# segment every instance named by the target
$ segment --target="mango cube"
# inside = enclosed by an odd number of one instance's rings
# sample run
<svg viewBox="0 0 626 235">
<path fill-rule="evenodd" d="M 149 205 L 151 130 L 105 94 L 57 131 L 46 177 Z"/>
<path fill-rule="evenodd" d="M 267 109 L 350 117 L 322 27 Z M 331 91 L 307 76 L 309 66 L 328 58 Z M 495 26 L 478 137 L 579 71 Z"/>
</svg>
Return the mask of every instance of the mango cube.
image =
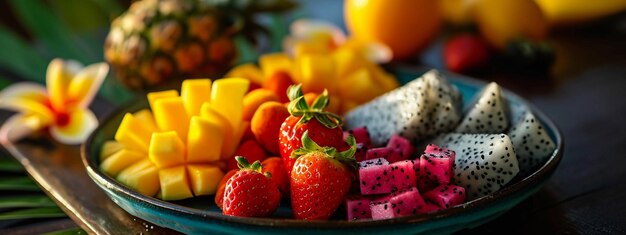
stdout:
<svg viewBox="0 0 626 235">
<path fill-rule="evenodd" d="M 146 196 L 154 196 L 159 190 L 160 186 L 159 179 L 158 170 L 154 164 L 148 159 L 145 159 L 133 164 L 119 173 L 117 177 L 118 181 L 135 190 Z"/>
<path fill-rule="evenodd" d="M 101 148 L 100 155 L 100 159 L 101 163 L 103 161 L 115 153 L 123 149 L 124 147 L 123 145 L 118 142 L 113 140 L 109 140 L 104 142 Z"/>
<path fill-rule="evenodd" d="M 148 97 L 149 104 L 152 110 L 154 110 L 154 103 L 157 99 L 174 97 L 178 97 L 179 95 L 178 91 L 174 90 L 164 90 L 166 91 L 151 92 L 147 94 L 147 99 Z"/>
<path fill-rule="evenodd" d="M 149 127 L 152 132 L 157 131 L 158 131 L 158 126 L 157 128 L 156 122 L 152 113 L 149 109 L 143 109 L 139 111 L 138 111 L 133 114 L 134 117 L 144 124 Z"/>
<path fill-rule="evenodd" d="M 211 84 L 211 79 L 188 79 L 183 82 L 181 88 L 181 98 L 183 99 L 186 111 L 189 116 L 199 115 L 201 106 L 204 102 L 208 102 L 210 98 Z"/>
<path fill-rule="evenodd" d="M 220 156 L 224 137 L 224 129 L 222 123 L 213 121 L 199 116 L 193 116 L 190 122 L 187 150 L 187 162 L 192 163 L 203 163 L 216 161 L 220 160 Z"/>
<path fill-rule="evenodd" d="M 146 158 L 145 154 L 131 150 L 127 149 L 123 149 L 109 157 L 100 164 L 100 169 L 104 172 L 111 176 L 116 177 L 122 170 L 135 163 L 141 160 Z"/>
<path fill-rule="evenodd" d="M 189 181 L 186 173 L 185 166 L 177 166 L 173 167 L 159 170 L 160 190 L 160 195 L 161 199 L 166 200 L 179 200 L 187 198 L 194 197 L 189 186 Z"/>
<path fill-rule="evenodd" d="M 154 103 L 153 111 L 154 115 L 157 125 L 161 131 L 175 131 L 181 139 L 185 142 L 188 135 L 189 117 L 186 112 L 184 104 L 182 98 L 178 97 L 169 97 L 167 98 L 163 98 L 157 99 Z"/>
<path fill-rule="evenodd" d="M 328 89 L 332 93 L 334 89 L 330 86 L 336 83 L 335 74 L 335 67 L 333 59 L 328 55 L 316 55 L 312 54 L 310 55 L 302 56 L 297 60 L 300 71 L 300 77 L 302 85 L 302 91 L 306 93 L 310 92 L 321 93 L 324 89 Z"/>
<path fill-rule="evenodd" d="M 293 75 L 294 61 L 290 57 L 290 56 L 284 53 L 273 53 L 267 54 L 262 55 L 259 59 L 259 65 L 264 74 L 265 77 L 268 77 L 275 73 L 279 71 L 285 71 Z M 295 76 L 292 76 L 293 79 L 296 80 Z M 293 82 L 298 82 L 297 80 Z"/>
<path fill-rule="evenodd" d="M 260 86 L 264 85 L 265 79 L 265 75 L 264 77 L 263 71 L 261 71 L 257 65 L 250 63 L 245 63 L 247 64 L 242 64 L 237 66 L 229 71 L 225 76 L 226 77 L 238 77 L 247 79 L 252 83 L 254 83 Z"/>
<path fill-rule="evenodd" d="M 209 122 L 214 123 L 222 127 L 223 131 L 222 146 L 220 152 L 220 159 L 225 160 L 232 156 L 232 153 L 227 153 L 232 149 L 236 149 L 239 142 L 235 142 L 235 131 L 228 120 L 220 113 L 216 110 L 212 104 L 208 102 L 202 105 L 201 112 L 201 117 L 207 119 Z"/>
<path fill-rule="evenodd" d="M 147 124 L 136 118 L 131 114 L 127 113 L 122 120 L 115 135 L 114 139 L 120 143 L 126 148 L 134 150 L 143 153 L 147 153 L 147 151 L 153 130 Z"/>
<path fill-rule="evenodd" d="M 383 90 L 379 84 L 375 83 L 370 72 L 366 68 L 361 68 L 351 74 L 338 82 L 337 87 L 342 97 L 359 103 L 363 103 L 368 101 L 377 96 L 382 94 L 386 91 Z"/>
<path fill-rule="evenodd" d="M 233 128 L 237 128 L 242 120 L 243 116 L 243 99 L 249 88 L 249 81 L 242 78 L 227 78 L 218 80 L 213 83 L 213 87 L 211 91 L 211 105 L 230 122 Z"/>
<path fill-rule="evenodd" d="M 224 174 L 219 167 L 211 165 L 201 165 L 188 165 L 187 169 L 189 176 L 192 190 L 195 196 L 206 195 L 212 195 L 216 193 L 218 185 Z"/>
<path fill-rule="evenodd" d="M 148 153 L 149 159 L 159 168 L 165 168 L 182 164 L 185 162 L 185 154 L 186 150 L 183 141 L 179 137 L 176 132 L 172 131 L 166 132 L 155 132 L 152 137 L 149 148 Z"/>
<path fill-rule="evenodd" d="M 140 160 L 132 164 L 120 171 L 116 178 L 116 180 L 122 183 L 126 184 L 126 180 L 137 172 L 155 165 L 147 158 Z"/>
</svg>

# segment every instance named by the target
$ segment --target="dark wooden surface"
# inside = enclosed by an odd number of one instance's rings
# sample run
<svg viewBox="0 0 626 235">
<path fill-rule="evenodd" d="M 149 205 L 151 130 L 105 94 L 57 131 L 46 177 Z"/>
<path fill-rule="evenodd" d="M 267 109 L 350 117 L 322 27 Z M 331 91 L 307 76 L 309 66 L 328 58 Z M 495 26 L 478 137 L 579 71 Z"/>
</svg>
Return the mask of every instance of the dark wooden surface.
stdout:
<svg viewBox="0 0 626 235">
<path fill-rule="evenodd" d="M 557 51 L 557 61 L 551 72 L 544 75 L 511 73 L 495 69 L 474 75 L 480 79 L 496 82 L 530 100 L 550 117 L 560 128 L 563 133 L 565 142 L 565 153 L 561 164 L 551 179 L 542 190 L 502 216 L 482 226 L 460 233 L 477 234 L 500 234 L 504 233 L 529 234 L 626 234 L 626 169 L 626 16 L 608 22 L 571 31 L 553 33 L 550 39 Z M 436 52 L 440 49 L 435 46 L 426 60 L 427 66 L 442 67 Z M 111 111 L 111 106 L 101 102 L 93 106 L 99 114 Z M 332 15 L 331 19 L 337 22 L 336 12 L 324 14 L 313 10 L 312 16 Z"/>
</svg>

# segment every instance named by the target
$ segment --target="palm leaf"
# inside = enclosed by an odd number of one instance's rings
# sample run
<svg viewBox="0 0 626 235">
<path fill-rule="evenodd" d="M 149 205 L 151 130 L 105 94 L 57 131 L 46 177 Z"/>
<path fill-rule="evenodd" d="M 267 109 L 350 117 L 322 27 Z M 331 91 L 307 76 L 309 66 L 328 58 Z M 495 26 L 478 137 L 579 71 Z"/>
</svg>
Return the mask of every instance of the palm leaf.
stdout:
<svg viewBox="0 0 626 235">
<path fill-rule="evenodd" d="M 78 227 L 74 228 L 73 228 L 62 230 L 52 232 L 43 234 L 44 235 L 74 235 L 87 234 L 85 231 Z"/>
<path fill-rule="evenodd" d="M 74 59 L 86 63 L 91 63 L 96 62 L 95 55 L 85 47 L 83 43 L 72 37 L 73 33 L 65 26 L 61 20 L 57 17 L 44 5 L 42 1 L 36 0 L 12 0 L 11 4 L 18 18 L 33 35 L 38 40 L 44 45 L 51 55 L 57 56 L 68 59 Z"/>
<path fill-rule="evenodd" d="M 0 172 L 9 172 L 13 173 L 18 172 L 23 172 L 23 167 L 18 162 L 8 159 L 0 159 Z M 3 87 L 4 84 L 3 83 L 0 87 L 4 88 Z"/>
<path fill-rule="evenodd" d="M 36 183 L 30 178 L 28 177 L 22 176 L 20 177 L 14 177 L 0 178 L 0 190 L 10 190 L 31 191 L 39 191 L 40 189 Z"/>
<path fill-rule="evenodd" d="M 22 209 L 6 212 L 0 213 L 0 220 L 26 219 L 41 218 L 58 218 L 67 216 L 60 208 L 56 207 L 41 207 L 39 208 Z"/>
<path fill-rule="evenodd" d="M 30 80 L 44 83 L 47 64 L 48 62 L 35 50 L 12 32 L 3 27 L 0 26 L 0 45 L 2 45 L 2 50 L 0 50 L 0 65 L 10 70 L 16 74 Z"/>
<path fill-rule="evenodd" d="M 28 195 L 26 196 L 2 197 L 0 197 L 0 208 L 20 208 L 27 207 L 31 208 L 42 207 L 53 207 L 57 205 L 45 195 Z"/>
</svg>

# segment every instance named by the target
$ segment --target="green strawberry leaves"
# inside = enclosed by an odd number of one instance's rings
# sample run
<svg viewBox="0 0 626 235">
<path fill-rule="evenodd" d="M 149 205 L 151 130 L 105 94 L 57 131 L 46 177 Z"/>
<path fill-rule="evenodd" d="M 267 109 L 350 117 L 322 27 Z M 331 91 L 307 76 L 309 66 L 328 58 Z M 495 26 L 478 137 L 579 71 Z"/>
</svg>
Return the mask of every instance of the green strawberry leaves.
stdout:
<svg viewBox="0 0 626 235">
<path fill-rule="evenodd" d="M 237 162 L 237 166 L 238 166 L 240 170 L 249 170 L 257 172 L 265 175 L 266 177 L 271 178 L 271 174 L 268 172 L 263 172 L 261 162 L 257 160 L 251 164 L 248 161 L 245 157 L 240 156 L 236 156 L 235 158 Z"/>
<path fill-rule="evenodd" d="M 291 153 L 291 158 L 295 159 L 301 156 L 311 153 L 315 152 L 319 152 L 323 153 L 330 158 L 338 161 L 352 168 L 357 169 L 356 160 L 354 156 L 356 152 L 356 142 L 355 138 L 350 134 L 346 140 L 346 142 L 350 147 L 349 149 L 341 152 L 338 152 L 336 148 L 328 146 L 323 147 L 318 145 L 315 141 L 310 138 L 307 131 L 303 132 L 302 141 L 302 147 L 295 150 Z"/>
<path fill-rule="evenodd" d="M 332 129 L 342 125 L 342 118 L 333 113 L 324 111 L 324 109 L 328 106 L 330 99 L 327 90 L 317 97 L 310 107 L 307 103 L 302 92 L 301 84 L 289 86 L 287 93 L 290 100 L 291 101 L 288 106 L 288 110 L 291 115 L 297 117 L 301 117 L 298 123 L 305 123 L 314 118 L 327 128 Z"/>
</svg>

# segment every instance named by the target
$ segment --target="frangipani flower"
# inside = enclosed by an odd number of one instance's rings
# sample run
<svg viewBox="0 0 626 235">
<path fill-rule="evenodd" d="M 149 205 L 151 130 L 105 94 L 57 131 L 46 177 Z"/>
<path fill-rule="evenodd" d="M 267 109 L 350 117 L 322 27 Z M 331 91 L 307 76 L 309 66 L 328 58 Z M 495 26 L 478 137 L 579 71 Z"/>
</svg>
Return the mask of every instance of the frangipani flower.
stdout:
<svg viewBox="0 0 626 235">
<path fill-rule="evenodd" d="M 109 69 L 106 63 L 93 64 L 86 67 L 75 61 L 53 59 L 48 66 L 46 77 L 46 87 L 30 82 L 23 82 L 12 85 L 0 91 L 0 108 L 11 110 L 17 113 L 6 121 L 0 130 L 0 141 L 4 142 L 17 140 L 35 131 L 47 128 L 54 139 L 65 144 L 81 144 L 97 126 L 98 122 L 94 114 L 88 108 L 107 74 Z"/>
<path fill-rule="evenodd" d="M 341 47 L 349 48 L 363 54 L 369 60 L 376 63 L 385 63 L 390 61 L 393 56 L 391 49 L 386 45 L 376 42 L 366 42 L 358 40 L 354 38 L 348 38 L 340 28 L 328 22 L 316 20 L 301 19 L 292 23 L 290 27 L 290 35 L 286 37 L 283 43 L 283 49 L 289 54 L 293 56 L 301 51 L 309 52 L 314 51 L 325 53 L 326 52 L 331 52 Z"/>
</svg>

